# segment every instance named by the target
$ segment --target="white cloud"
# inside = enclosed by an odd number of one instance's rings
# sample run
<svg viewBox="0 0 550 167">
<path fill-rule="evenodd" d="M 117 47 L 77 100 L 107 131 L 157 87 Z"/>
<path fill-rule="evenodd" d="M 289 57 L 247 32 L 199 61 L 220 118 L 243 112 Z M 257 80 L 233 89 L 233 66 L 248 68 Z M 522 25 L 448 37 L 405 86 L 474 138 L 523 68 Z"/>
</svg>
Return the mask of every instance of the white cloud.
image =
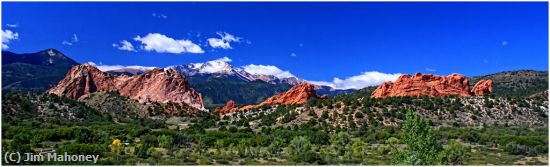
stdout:
<svg viewBox="0 0 550 167">
<path fill-rule="evenodd" d="M 71 46 L 73 45 L 73 43 L 66 41 L 62 41 L 62 45 L 66 45 Z"/>
<path fill-rule="evenodd" d="M 192 42 L 193 41 L 183 39 L 179 40 L 174 39 L 162 34 L 156 33 L 150 33 L 143 37 L 138 36 L 133 39 L 142 43 L 141 48 L 148 51 L 155 51 L 159 53 L 173 53 L 177 54 L 182 53 L 205 53 L 200 46 Z"/>
<path fill-rule="evenodd" d="M 71 46 L 76 43 L 80 41 L 79 40 L 76 34 L 73 34 L 73 36 L 70 41 L 66 40 L 62 41 L 62 45 L 66 45 Z"/>
<path fill-rule="evenodd" d="M 223 33 L 219 32 L 217 34 L 221 37 L 219 38 L 211 38 L 207 39 L 209 44 L 212 48 L 217 48 L 230 49 L 232 48 L 230 44 L 232 42 L 238 42 L 242 39 L 239 37 L 237 37 L 228 33 L 224 32 Z"/>
<path fill-rule="evenodd" d="M 425 68 L 425 71 L 432 72 L 438 71 L 435 69 L 429 68 Z"/>
<path fill-rule="evenodd" d="M 362 74 L 344 79 L 343 80 L 339 78 L 334 78 L 332 82 L 322 81 L 307 81 L 313 84 L 329 86 L 334 88 L 337 89 L 360 89 L 369 86 L 374 86 L 382 84 L 384 82 L 390 81 L 394 81 L 402 74 L 398 73 L 392 74 L 388 74 L 375 71 L 370 71 L 372 72 L 363 72 Z"/>
<path fill-rule="evenodd" d="M 134 69 L 144 71 L 154 70 L 152 69 L 157 68 L 159 67 L 155 67 L 139 66 L 132 66 L 114 65 L 104 65 L 101 63 L 97 64 L 93 62 L 88 62 L 86 63 L 96 67 L 100 70 L 106 72 L 104 71 L 109 71 L 114 70 L 127 68 L 128 69 Z"/>
<path fill-rule="evenodd" d="M 75 42 L 79 42 L 79 40 L 76 34 L 73 34 L 73 38 L 72 39 L 71 38 L 72 42 L 77 43 Z"/>
<path fill-rule="evenodd" d="M 6 24 L 7 27 L 15 28 L 19 26 L 16 24 Z"/>
<path fill-rule="evenodd" d="M 508 41 L 503 41 L 502 44 L 502 46 L 504 46 L 508 45 Z"/>
<path fill-rule="evenodd" d="M 292 58 L 293 57 L 296 57 L 297 56 L 296 53 L 291 53 Z"/>
<path fill-rule="evenodd" d="M 249 65 L 243 66 L 244 70 L 249 73 L 254 74 L 272 75 L 279 78 L 285 78 L 296 77 L 288 71 L 284 71 L 275 66 L 267 65 L 259 65 L 251 64 Z"/>
<path fill-rule="evenodd" d="M 134 47 L 130 42 L 126 40 L 122 40 L 120 43 L 120 45 L 115 43 L 116 44 L 112 44 L 112 46 L 120 50 L 130 51 L 134 52 L 136 51 Z"/>
<path fill-rule="evenodd" d="M 164 14 L 162 14 L 152 13 L 152 16 L 158 18 L 165 19 L 168 17 Z"/>
<path fill-rule="evenodd" d="M 233 61 L 229 58 L 225 56 L 225 57 L 213 60 L 214 61 L 229 62 Z"/>
<path fill-rule="evenodd" d="M 12 32 L 11 30 L 3 30 L 1 31 L 2 49 L 7 49 L 9 48 L 8 44 L 13 40 L 17 40 L 19 36 L 20 35 L 16 32 Z"/>
</svg>

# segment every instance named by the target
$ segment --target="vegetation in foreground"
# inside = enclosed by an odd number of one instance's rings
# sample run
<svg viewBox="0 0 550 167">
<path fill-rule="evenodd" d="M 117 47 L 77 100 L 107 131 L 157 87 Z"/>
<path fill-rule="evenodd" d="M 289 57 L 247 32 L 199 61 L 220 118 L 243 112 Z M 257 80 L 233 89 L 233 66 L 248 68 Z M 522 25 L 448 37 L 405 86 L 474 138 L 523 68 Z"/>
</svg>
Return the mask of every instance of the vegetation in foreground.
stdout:
<svg viewBox="0 0 550 167">
<path fill-rule="evenodd" d="M 402 122 L 394 126 L 375 124 L 359 124 L 354 128 L 346 126 L 333 126 L 318 120 L 327 118 L 322 114 L 315 116 L 316 120 L 293 123 L 301 117 L 288 117 L 288 123 L 284 123 L 285 115 L 295 112 L 296 106 L 275 106 L 282 114 L 275 123 L 255 126 L 224 120 L 232 116 L 220 118 L 216 115 L 206 113 L 188 121 L 173 123 L 143 118 L 125 119 L 116 117 L 86 106 L 79 102 L 64 98 L 30 94 L 13 94 L 2 98 L 16 98 L 24 107 L 8 105 L 9 99 L 2 99 L 4 110 L 13 109 L 13 112 L 3 112 L 2 141 L 2 151 L 38 152 L 43 151 L 96 154 L 100 155 L 100 164 L 133 165 L 137 164 L 168 165 L 201 165 L 210 164 L 247 165 L 282 164 L 286 165 L 303 164 L 347 164 L 380 165 L 384 164 L 419 165 L 480 165 L 491 164 L 498 165 L 529 164 L 548 165 L 548 126 L 525 127 L 502 124 L 491 124 L 478 127 L 467 126 L 463 124 L 459 126 L 437 126 L 438 122 L 427 119 L 415 108 L 408 108 L 403 115 Z M 48 105 L 38 105 L 35 96 L 54 99 L 44 100 L 63 113 L 78 113 L 70 117 L 40 113 L 34 113 L 35 107 Z M 54 164 L 60 162 L 32 162 L 36 164 Z M 124 120 L 115 123 L 111 120 Z M 314 106 L 313 100 L 309 105 Z"/>
</svg>

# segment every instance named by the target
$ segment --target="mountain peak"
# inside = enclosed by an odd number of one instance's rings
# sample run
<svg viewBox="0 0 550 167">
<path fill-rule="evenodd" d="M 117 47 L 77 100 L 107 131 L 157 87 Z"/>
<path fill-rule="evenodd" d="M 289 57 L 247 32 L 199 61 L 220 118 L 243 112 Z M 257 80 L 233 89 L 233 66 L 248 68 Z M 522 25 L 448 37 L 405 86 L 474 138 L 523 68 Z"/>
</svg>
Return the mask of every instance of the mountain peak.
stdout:
<svg viewBox="0 0 550 167">
<path fill-rule="evenodd" d="M 249 73 L 245 69 L 232 66 L 230 63 L 232 60 L 227 57 L 217 59 L 200 63 L 193 63 L 166 67 L 166 69 L 172 69 L 185 74 L 186 76 L 203 75 L 229 76 L 235 76 L 243 80 L 248 81 L 260 80 L 266 82 L 275 84 L 276 83 L 286 83 L 292 85 L 296 85 L 304 81 L 304 80 L 294 77 L 283 78 L 272 75 L 256 74 Z"/>
<path fill-rule="evenodd" d="M 42 51 L 40 51 L 37 53 L 50 56 L 54 57 L 52 56 L 57 56 L 57 55 L 65 57 L 65 55 L 61 52 L 59 50 L 52 48 L 47 49 Z"/>
<path fill-rule="evenodd" d="M 232 60 L 227 57 L 217 59 L 201 63 L 193 63 L 181 65 L 170 66 L 165 68 L 166 69 L 171 69 L 176 71 L 181 72 L 189 76 L 191 76 L 199 74 L 228 74 L 226 75 L 234 74 L 234 67 L 227 62 L 232 62 L 230 61 Z"/>
</svg>

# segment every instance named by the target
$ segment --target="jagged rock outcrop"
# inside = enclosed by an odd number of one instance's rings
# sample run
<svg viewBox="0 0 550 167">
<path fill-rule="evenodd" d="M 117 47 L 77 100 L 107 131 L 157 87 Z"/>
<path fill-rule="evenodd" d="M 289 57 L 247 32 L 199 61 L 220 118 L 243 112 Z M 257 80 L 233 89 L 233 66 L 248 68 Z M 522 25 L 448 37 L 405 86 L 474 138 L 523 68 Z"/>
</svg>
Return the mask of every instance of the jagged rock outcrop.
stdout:
<svg viewBox="0 0 550 167">
<path fill-rule="evenodd" d="M 278 94 L 271 97 L 259 104 L 261 106 L 279 104 L 286 104 L 284 105 L 293 104 L 302 104 L 306 103 L 309 98 L 320 98 L 316 93 L 315 89 L 313 84 L 310 84 L 306 82 L 297 85 L 293 87 L 289 90 L 283 93 Z"/>
<path fill-rule="evenodd" d="M 240 108 L 234 107 L 234 103 L 230 103 L 230 101 L 222 108 L 216 109 L 216 111 L 220 111 L 218 113 L 222 114 L 251 109 L 258 108 L 263 106 L 279 104 L 289 105 L 292 104 L 302 104 L 307 103 L 309 98 L 328 99 L 328 95 L 318 96 L 314 88 L 314 85 L 306 82 L 302 82 L 285 92 L 275 95 L 256 105 L 250 105 L 244 106 Z"/>
<path fill-rule="evenodd" d="M 372 93 L 371 97 L 374 98 L 388 97 L 399 96 L 421 96 L 425 95 L 438 97 L 449 96 L 470 96 L 469 85 L 469 81 L 463 76 L 459 74 L 452 74 L 448 76 L 442 76 L 427 74 L 416 73 L 414 76 L 410 75 L 403 75 L 398 78 L 395 82 L 386 82 L 381 85 Z"/>
<path fill-rule="evenodd" d="M 216 112 L 221 115 L 234 112 L 238 110 L 239 109 L 235 107 L 235 102 L 233 100 L 229 100 L 224 107 L 220 108 L 216 108 L 215 111 Z"/>
<path fill-rule="evenodd" d="M 112 75 L 101 71 L 95 67 L 87 64 L 82 65 L 78 65 L 71 68 L 64 79 L 59 82 L 58 85 L 47 91 L 50 93 L 65 96 L 72 99 L 77 99 L 82 96 L 95 92 L 100 91 L 116 91 L 117 89 L 115 82 L 115 77 Z"/>
<path fill-rule="evenodd" d="M 472 94 L 478 96 L 483 96 L 492 93 L 492 87 L 493 81 L 491 80 L 481 80 L 477 82 L 472 89 Z"/>
<path fill-rule="evenodd" d="M 74 66 L 62 81 L 55 87 L 51 88 L 48 92 L 49 93 L 65 96 L 73 99 L 77 99 L 88 94 L 99 91 L 117 91 L 120 95 L 137 100 L 142 103 L 149 102 L 156 102 L 165 103 L 169 102 L 180 103 L 185 103 L 193 107 L 200 109 L 204 109 L 203 103 L 201 95 L 192 88 L 182 74 L 173 70 L 167 70 L 158 68 L 144 73 L 140 75 L 130 76 L 123 75 L 117 76 L 104 72 L 89 64 Z"/>
</svg>

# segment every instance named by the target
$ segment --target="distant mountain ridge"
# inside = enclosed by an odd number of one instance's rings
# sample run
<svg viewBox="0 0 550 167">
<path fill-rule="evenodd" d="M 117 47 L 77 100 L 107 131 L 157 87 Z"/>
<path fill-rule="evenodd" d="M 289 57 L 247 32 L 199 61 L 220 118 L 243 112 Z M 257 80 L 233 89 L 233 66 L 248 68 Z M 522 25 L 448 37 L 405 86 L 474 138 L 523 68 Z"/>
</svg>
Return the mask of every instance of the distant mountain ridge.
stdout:
<svg viewBox="0 0 550 167">
<path fill-rule="evenodd" d="M 80 64 L 55 49 L 49 49 L 33 53 L 29 53 L 19 54 L 8 51 L 2 51 L 2 91 L 29 91 L 42 92 L 53 86 L 62 79 L 72 66 L 78 65 Z"/>
<path fill-rule="evenodd" d="M 289 77 L 285 78 L 277 77 L 272 75 L 254 74 L 250 73 L 245 70 L 241 68 L 235 67 L 228 63 L 228 58 L 223 58 L 201 63 L 193 63 L 181 65 L 169 66 L 165 69 L 172 69 L 181 72 L 190 77 L 200 75 L 226 76 L 230 75 L 245 81 L 252 81 L 259 80 L 270 83 L 274 84 L 281 83 L 286 83 L 292 85 L 297 85 L 305 80 L 294 77 Z"/>
<path fill-rule="evenodd" d="M 241 68 L 235 67 L 230 64 L 227 58 L 222 58 L 201 63 L 195 63 L 180 65 L 166 67 L 165 69 L 172 69 L 180 72 L 187 76 L 191 85 L 204 95 L 205 103 L 206 106 L 219 106 L 224 105 L 227 101 L 232 100 L 238 104 L 255 104 L 261 102 L 270 97 L 278 93 L 286 91 L 292 87 L 306 81 L 296 77 L 277 77 L 272 75 L 254 74 L 248 72 Z M 337 90 L 329 86 L 316 85 L 315 88 L 319 93 L 331 96 L 341 94 L 353 93 L 356 90 Z"/>
<path fill-rule="evenodd" d="M 271 75 L 253 74 L 246 71 L 242 68 L 232 66 L 229 61 L 222 59 L 215 60 L 199 63 L 193 63 L 166 67 L 165 69 L 171 69 L 183 73 L 192 87 L 203 94 L 204 102 L 206 106 L 222 105 L 229 100 L 233 100 L 238 104 L 256 104 L 275 94 L 285 91 L 306 80 L 295 77 L 282 78 Z M 54 86 L 63 79 L 71 67 L 80 64 L 56 49 L 47 49 L 39 52 L 20 54 L 2 50 L 2 91 L 29 91 L 42 92 Z M 481 80 L 493 80 L 493 96 L 518 96 L 525 97 L 548 89 L 548 71 L 518 70 L 497 73 L 483 76 L 469 77 L 471 86 Z M 139 75 L 151 70 L 153 68 L 139 68 L 142 66 L 130 66 L 106 72 L 116 75 Z M 332 96 L 356 92 L 358 90 L 339 90 L 328 86 L 314 85 L 317 93 Z"/>
</svg>

